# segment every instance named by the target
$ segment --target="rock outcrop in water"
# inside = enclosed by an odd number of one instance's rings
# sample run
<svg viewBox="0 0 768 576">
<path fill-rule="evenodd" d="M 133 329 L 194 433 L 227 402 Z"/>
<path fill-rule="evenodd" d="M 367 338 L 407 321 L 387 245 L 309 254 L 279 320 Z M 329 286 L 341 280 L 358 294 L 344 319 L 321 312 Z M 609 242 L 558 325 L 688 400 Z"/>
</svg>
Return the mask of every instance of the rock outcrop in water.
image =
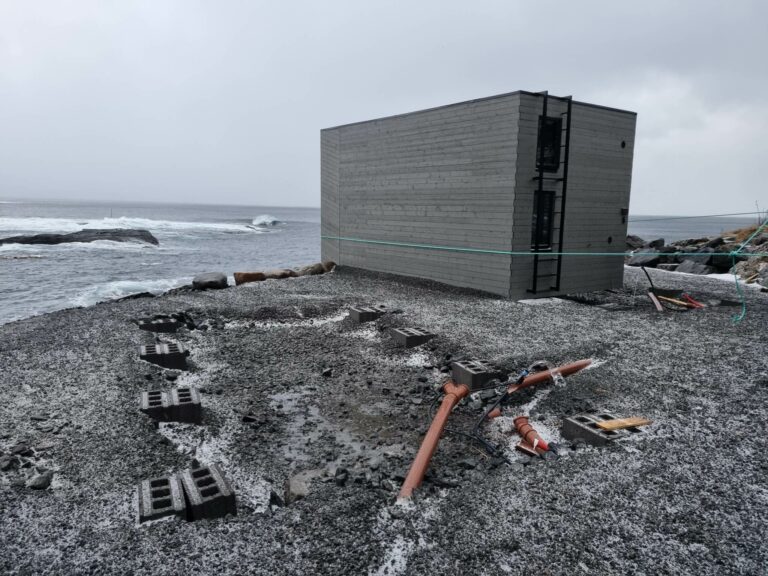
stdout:
<svg viewBox="0 0 768 576">
<path fill-rule="evenodd" d="M 140 229 L 84 229 L 77 232 L 65 234 L 53 234 L 49 233 L 32 235 L 8 237 L 0 239 L 0 245 L 13 243 L 20 244 L 38 244 L 51 245 L 78 242 L 84 243 L 102 240 L 121 242 L 139 241 L 159 246 L 159 242 L 148 230 Z"/>
</svg>

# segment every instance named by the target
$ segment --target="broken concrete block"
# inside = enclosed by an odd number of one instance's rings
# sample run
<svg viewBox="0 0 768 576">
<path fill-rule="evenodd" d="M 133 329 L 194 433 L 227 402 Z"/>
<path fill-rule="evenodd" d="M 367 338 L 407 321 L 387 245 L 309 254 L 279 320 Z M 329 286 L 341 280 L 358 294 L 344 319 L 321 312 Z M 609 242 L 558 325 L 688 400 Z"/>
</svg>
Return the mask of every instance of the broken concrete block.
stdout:
<svg viewBox="0 0 768 576">
<path fill-rule="evenodd" d="M 186 357 L 190 354 L 182 345 L 175 343 L 167 344 L 153 344 L 140 347 L 140 358 L 163 367 L 173 369 L 184 370 L 187 368 Z"/>
<path fill-rule="evenodd" d="M 139 522 L 143 522 L 173 515 L 183 518 L 187 517 L 187 508 L 181 482 L 177 474 L 172 476 L 151 479 L 142 481 L 138 487 L 139 503 Z"/>
<path fill-rule="evenodd" d="M 299 476 L 292 476 L 294 477 L 287 478 L 285 482 L 284 500 L 287 506 L 306 497 L 309 492 L 309 487 L 306 481 Z"/>
<path fill-rule="evenodd" d="M 150 318 L 139 319 L 137 323 L 139 329 L 157 333 L 174 333 L 177 331 L 181 324 L 176 318 L 158 318 L 154 319 Z"/>
<path fill-rule="evenodd" d="M 434 337 L 435 335 L 419 328 L 392 328 L 389 332 L 394 341 L 403 346 L 410 348 L 425 343 Z"/>
<path fill-rule="evenodd" d="M 181 473 L 181 480 L 187 499 L 190 519 L 195 520 L 207 518 L 209 519 L 222 517 L 228 514 L 237 515 L 235 495 L 228 480 L 216 463 L 209 466 L 185 471 Z"/>
<path fill-rule="evenodd" d="M 364 307 L 354 307 L 350 308 L 350 318 L 356 322 L 361 323 L 373 321 L 382 316 L 385 312 L 384 310 L 371 307 Z"/>
</svg>

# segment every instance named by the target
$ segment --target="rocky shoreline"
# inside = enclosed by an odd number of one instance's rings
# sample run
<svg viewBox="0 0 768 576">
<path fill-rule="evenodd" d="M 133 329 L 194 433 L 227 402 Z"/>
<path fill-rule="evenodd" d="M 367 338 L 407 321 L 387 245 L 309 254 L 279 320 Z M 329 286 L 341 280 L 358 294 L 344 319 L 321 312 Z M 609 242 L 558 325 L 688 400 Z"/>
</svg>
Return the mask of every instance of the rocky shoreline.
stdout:
<svg viewBox="0 0 768 576">
<path fill-rule="evenodd" d="M 718 236 L 679 240 L 667 245 L 663 238 L 647 241 L 637 236 L 627 236 L 626 242 L 628 251 L 639 254 L 629 256 L 626 261 L 629 266 L 656 268 L 667 271 L 702 275 L 722 273 L 736 274 L 747 283 L 756 282 L 768 289 L 768 256 L 750 256 L 750 254 L 768 254 L 768 229 L 756 234 L 747 245 L 743 244 L 758 230 L 756 226 Z"/>
<path fill-rule="evenodd" d="M 768 433 L 768 363 L 764 352 L 768 297 L 752 289 L 746 294 L 748 314 L 740 324 L 731 323 L 732 308 L 714 307 L 684 314 L 657 314 L 644 294 L 648 283 L 639 268 L 625 268 L 625 289 L 592 294 L 597 305 L 557 299 L 517 302 L 413 280 L 341 269 L 329 273 L 255 282 L 219 290 L 178 290 L 152 299 L 132 299 L 58 312 L 0 326 L 0 509 L 0 572 L 10 574 L 55 573 L 136 574 L 383 574 L 647 573 L 758 574 L 768 561 L 765 438 Z M 567 379 L 566 385 L 525 391 L 510 412 L 487 428 L 488 437 L 506 446 L 511 465 L 490 457 L 458 435 L 445 434 L 425 483 L 410 506 L 396 505 L 395 494 L 429 422 L 429 409 L 453 359 L 482 357 L 510 374 L 541 359 L 557 364 L 584 358 L 594 359 L 593 367 Z M 136 523 L 136 484 L 144 479 L 219 461 L 237 491 L 237 515 L 215 520 Z M 563 442 L 558 430 L 563 417 L 587 410 L 644 416 L 654 421 L 643 435 L 605 449 Z M 202 424 L 155 423 L 137 409 L 138 393 L 171 384 L 196 386 L 202 394 Z M 188 371 L 165 370 L 138 359 L 138 346 L 155 340 L 133 322 L 138 318 L 175 313 L 188 320 L 178 333 L 159 336 L 191 350 Z M 564 448 L 558 460 L 533 459 L 515 452 L 510 415 L 527 406 L 535 429 Z M 683 287 L 701 298 L 734 299 L 734 285 L 722 281 L 661 271 L 654 273 L 667 288 Z M 406 351 L 387 337 L 387 327 L 422 326 L 438 335 L 427 344 Z M 478 398 L 456 408 L 450 425 L 458 431 L 473 423 L 493 398 Z M 353 305 L 385 306 L 390 312 L 374 323 L 354 324 L 346 312 Z"/>
</svg>

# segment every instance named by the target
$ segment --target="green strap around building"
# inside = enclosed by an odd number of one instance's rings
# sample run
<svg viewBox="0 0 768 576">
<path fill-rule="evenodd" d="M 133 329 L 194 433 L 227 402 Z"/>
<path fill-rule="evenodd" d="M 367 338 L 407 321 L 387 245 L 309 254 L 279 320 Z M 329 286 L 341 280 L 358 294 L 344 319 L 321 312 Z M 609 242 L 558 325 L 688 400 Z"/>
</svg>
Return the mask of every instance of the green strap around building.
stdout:
<svg viewBox="0 0 768 576">
<path fill-rule="evenodd" d="M 550 255 L 561 256 L 602 256 L 625 257 L 649 255 L 659 255 L 659 252 L 551 252 L 511 251 L 476 248 L 405 242 L 389 241 L 349 237 L 321 235 L 321 239 L 366 244 L 402 247 L 463 253 L 493 254 L 497 255 L 520 256 Z M 744 248 L 763 230 L 768 226 L 768 219 L 757 228 L 737 249 L 726 253 L 716 254 L 720 256 L 731 256 L 732 266 L 735 267 L 737 257 L 768 257 L 768 252 L 748 253 L 743 253 Z M 741 303 L 741 313 L 733 317 L 734 324 L 740 322 L 746 315 L 746 299 L 739 282 L 738 276 L 734 269 L 734 276 L 736 287 Z M 662 253 L 666 256 L 701 256 L 701 253 L 681 252 Z"/>
</svg>

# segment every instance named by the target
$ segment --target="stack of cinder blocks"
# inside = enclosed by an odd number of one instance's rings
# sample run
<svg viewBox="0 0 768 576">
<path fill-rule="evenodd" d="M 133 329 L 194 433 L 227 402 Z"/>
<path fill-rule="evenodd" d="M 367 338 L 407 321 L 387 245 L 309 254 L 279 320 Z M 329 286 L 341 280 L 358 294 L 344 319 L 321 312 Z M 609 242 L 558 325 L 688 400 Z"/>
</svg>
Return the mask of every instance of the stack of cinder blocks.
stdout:
<svg viewBox="0 0 768 576">
<path fill-rule="evenodd" d="M 140 329 L 147 331 L 158 333 L 174 333 L 177 331 L 181 324 L 177 319 L 169 317 L 167 318 L 145 318 L 138 320 L 137 324 Z"/>
<path fill-rule="evenodd" d="M 206 467 L 187 470 L 177 474 L 142 481 L 138 487 L 139 501 L 139 523 L 172 515 L 188 520 L 211 519 L 223 517 L 229 514 L 236 515 L 236 502 L 234 492 L 229 481 L 216 463 Z"/>
<path fill-rule="evenodd" d="M 161 390 L 146 391 L 141 394 L 140 401 L 140 410 L 156 420 L 165 421 L 200 423 L 202 416 L 200 395 L 196 388 L 190 387 L 175 387 L 165 391 Z"/>
</svg>

